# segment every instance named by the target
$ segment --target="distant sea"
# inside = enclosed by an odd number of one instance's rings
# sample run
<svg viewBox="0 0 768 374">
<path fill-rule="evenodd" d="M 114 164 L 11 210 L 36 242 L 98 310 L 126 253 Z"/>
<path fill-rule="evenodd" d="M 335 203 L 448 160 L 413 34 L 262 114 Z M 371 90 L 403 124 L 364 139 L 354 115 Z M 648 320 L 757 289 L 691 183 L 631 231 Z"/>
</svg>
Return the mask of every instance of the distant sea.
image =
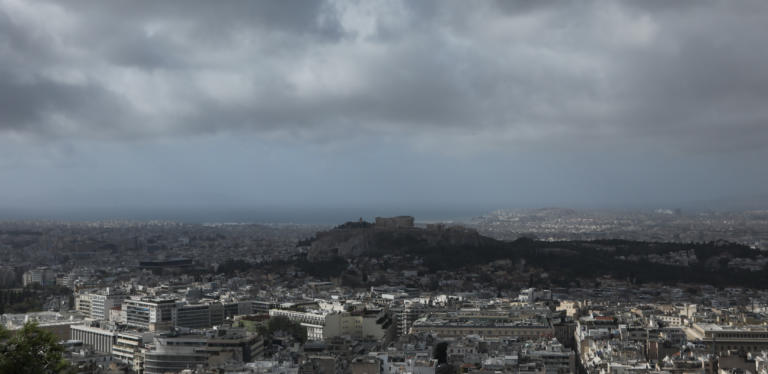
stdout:
<svg viewBox="0 0 768 374">
<path fill-rule="evenodd" d="M 490 207 L 466 208 L 436 207 L 338 207 L 285 207 L 238 208 L 134 208 L 115 207 L 111 208 L 54 209 L 0 209 L 0 220 L 33 220 L 78 221 L 124 220 L 139 221 L 162 220 L 189 223 L 272 223 L 321 224 L 333 225 L 362 218 L 371 222 L 376 216 L 386 216 L 407 215 L 414 216 L 417 222 L 444 221 L 465 222 L 495 209 Z"/>
<path fill-rule="evenodd" d="M 678 203 L 544 203 L 528 202 L 488 204 L 478 204 L 457 202 L 443 205 L 433 204 L 411 204 L 403 203 L 391 204 L 374 202 L 365 205 L 345 206 L 324 204 L 280 206 L 275 205 L 263 206 L 220 206 L 201 203 L 194 206 L 127 206 L 117 203 L 113 206 L 86 207 L 82 206 L 36 207 L 0 207 L 0 220 L 45 220 L 68 221 L 132 220 L 139 221 L 160 220 L 190 223 L 285 223 L 333 225 L 361 218 L 370 221 L 377 216 L 387 216 L 408 215 L 415 217 L 416 222 L 446 221 L 465 222 L 499 209 L 530 209 L 553 207 L 580 209 L 615 210 L 653 210 L 659 208 L 675 209 L 680 208 L 687 212 L 714 210 L 719 211 L 736 211 L 768 209 L 768 194 L 743 198 L 726 198 Z"/>
</svg>

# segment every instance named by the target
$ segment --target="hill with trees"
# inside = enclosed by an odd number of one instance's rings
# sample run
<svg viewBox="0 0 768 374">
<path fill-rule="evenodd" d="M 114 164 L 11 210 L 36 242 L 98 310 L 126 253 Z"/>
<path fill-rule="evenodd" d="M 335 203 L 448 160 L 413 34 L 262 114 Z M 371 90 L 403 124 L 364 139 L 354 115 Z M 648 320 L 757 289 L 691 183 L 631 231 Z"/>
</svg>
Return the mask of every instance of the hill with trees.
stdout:
<svg viewBox="0 0 768 374">
<path fill-rule="evenodd" d="M 768 255 L 744 245 L 722 241 L 702 243 L 668 243 L 618 240 L 572 241 L 553 242 L 522 238 L 512 241 L 502 241 L 482 236 L 473 230 L 456 227 L 433 226 L 425 229 L 413 227 L 378 229 L 373 224 L 342 225 L 333 230 L 321 233 L 310 243 L 308 260 L 312 263 L 339 263 L 339 259 L 347 259 L 391 255 L 418 258 L 429 271 L 456 271 L 501 260 L 507 260 L 511 263 L 524 263 L 555 275 L 562 279 L 585 279 L 607 276 L 637 284 L 652 282 L 669 283 L 695 283 L 721 286 L 768 287 Z"/>
</svg>

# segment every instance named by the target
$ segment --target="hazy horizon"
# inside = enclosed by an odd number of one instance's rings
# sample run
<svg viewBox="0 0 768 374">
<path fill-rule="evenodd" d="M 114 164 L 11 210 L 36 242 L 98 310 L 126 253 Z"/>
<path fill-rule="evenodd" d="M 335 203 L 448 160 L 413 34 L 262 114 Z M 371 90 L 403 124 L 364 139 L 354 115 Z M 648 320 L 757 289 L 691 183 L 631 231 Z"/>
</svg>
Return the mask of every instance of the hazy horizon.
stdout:
<svg viewBox="0 0 768 374">
<path fill-rule="evenodd" d="M 699 202 L 663 203 L 640 205 L 607 205 L 597 206 L 558 204 L 510 204 L 494 206 L 376 206 L 372 205 L 331 207 L 326 206 L 219 206 L 175 207 L 171 206 L 155 207 L 61 207 L 50 209 L 0 208 L 0 221 L 23 221 L 27 220 L 80 222 L 117 220 L 136 221 L 145 221 L 158 220 L 197 224 L 202 223 L 287 223 L 333 225 L 362 218 L 371 222 L 377 216 L 390 216 L 407 215 L 414 216 L 417 222 L 446 221 L 466 221 L 500 210 L 574 209 L 578 212 L 602 212 L 627 213 L 650 212 L 660 209 L 669 209 L 678 210 L 684 214 L 692 214 L 704 212 L 739 212 L 768 209 L 768 203 L 765 199 L 749 202 L 724 199 L 719 201 Z"/>
</svg>

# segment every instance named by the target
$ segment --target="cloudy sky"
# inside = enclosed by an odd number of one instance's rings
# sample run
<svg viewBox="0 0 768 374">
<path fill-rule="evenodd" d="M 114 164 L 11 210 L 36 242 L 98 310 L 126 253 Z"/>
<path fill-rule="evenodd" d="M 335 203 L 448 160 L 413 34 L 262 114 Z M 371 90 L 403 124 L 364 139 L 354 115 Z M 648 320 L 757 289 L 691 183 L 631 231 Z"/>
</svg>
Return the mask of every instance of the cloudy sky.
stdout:
<svg viewBox="0 0 768 374">
<path fill-rule="evenodd" d="M 748 202 L 765 197 L 768 173 L 768 2 L 762 1 L 416 1 L 191 1 L 145 2 L 0 0 L 0 211 L 6 215 L 63 217 L 90 212 L 113 217 L 176 211 L 241 211 L 286 212 L 288 219 L 307 211 L 341 210 L 355 216 L 383 213 L 463 212 L 512 207 L 559 206 L 584 207 L 657 207 L 734 200 Z"/>
</svg>

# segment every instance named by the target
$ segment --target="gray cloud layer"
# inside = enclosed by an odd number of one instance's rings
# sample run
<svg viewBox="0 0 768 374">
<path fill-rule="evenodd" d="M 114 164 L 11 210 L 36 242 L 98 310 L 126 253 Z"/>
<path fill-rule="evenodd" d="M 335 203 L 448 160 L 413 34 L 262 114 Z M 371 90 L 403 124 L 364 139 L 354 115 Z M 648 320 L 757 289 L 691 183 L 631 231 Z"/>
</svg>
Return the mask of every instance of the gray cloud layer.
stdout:
<svg viewBox="0 0 768 374">
<path fill-rule="evenodd" d="M 636 144 L 659 142 L 667 147 L 701 151 L 765 147 L 768 142 L 768 51 L 764 46 L 768 28 L 768 3 L 762 1 L 620 2 L 608 1 L 548 2 L 510 1 L 488 2 L 356 2 L 336 1 L 132 2 L 74 1 L 60 2 L 1 0 L 0 11 L 0 134 L 42 138 L 134 139 L 227 132 L 285 136 L 316 142 L 340 136 L 398 136 L 429 141 L 435 136 L 456 139 L 469 147 L 607 143 Z"/>
<path fill-rule="evenodd" d="M 74 212 L 91 209 L 117 215 L 130 209 L 229 207 L 385 207 L 402 215 L 422 207 L 478 209 L 521 205 L 652 206 L 735 197 L 752 204 L 768 182 L 763 159 L 768 159 L 768 50 L 762 46 L 768 30 L 768 3 L 761 1 L 511 1 L 227 1 L 141 2 L 0 0 L 0 211 Z"/>
</svg>

